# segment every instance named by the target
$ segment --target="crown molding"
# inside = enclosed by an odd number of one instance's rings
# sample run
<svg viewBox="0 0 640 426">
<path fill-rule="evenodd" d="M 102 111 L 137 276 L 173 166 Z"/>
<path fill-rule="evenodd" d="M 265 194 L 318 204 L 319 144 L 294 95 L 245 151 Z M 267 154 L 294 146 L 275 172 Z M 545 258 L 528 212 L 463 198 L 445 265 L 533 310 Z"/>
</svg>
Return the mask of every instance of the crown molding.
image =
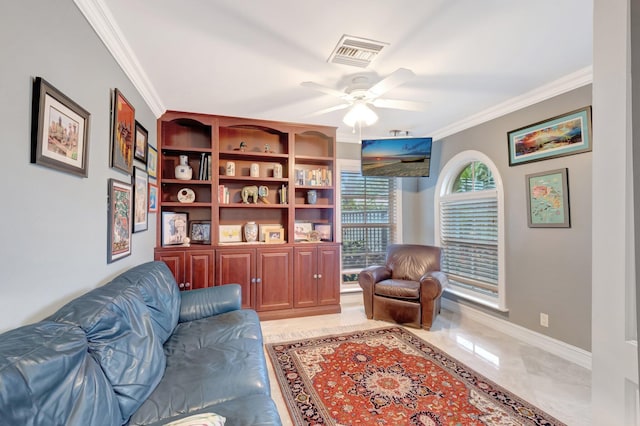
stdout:
<svg viewBox="0 0 640 426">
<path fill-rule="evenodd" d="M 160 117 L 166 109 L 155 89 L 149 80 L 145 72 L 122 33 L 115 20 L 107 7 L 102 0 L 74 0 L 75 3 L 127 76 L 139 92 L 148 106 L 152 111 L 156 118 Z"/>
<path fill-rule="evenodd" d="M 435 141 L 454 134 L 532 105 L 578 88 L 592 83 L 593 79 L 593 66 L 588 66 L 579 70 L 524 94 L 513 98 L 459 121 L 433 132 L 432 136 Z"/>
</svg>

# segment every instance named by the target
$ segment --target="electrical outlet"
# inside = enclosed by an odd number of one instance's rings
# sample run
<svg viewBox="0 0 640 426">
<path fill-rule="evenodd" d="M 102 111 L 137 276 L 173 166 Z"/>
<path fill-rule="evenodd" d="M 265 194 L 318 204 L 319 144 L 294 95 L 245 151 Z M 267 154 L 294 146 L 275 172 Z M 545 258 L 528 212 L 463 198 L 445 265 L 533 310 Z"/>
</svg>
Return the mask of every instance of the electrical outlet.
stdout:
<svg viewBox="0 0 640 426">
<path fill-rule="evenodd" d="M 548 314 L 542 313 L 540 313 L 540 325 L 544 327 L 549 327 L 549 319 Z"/>
</svg>

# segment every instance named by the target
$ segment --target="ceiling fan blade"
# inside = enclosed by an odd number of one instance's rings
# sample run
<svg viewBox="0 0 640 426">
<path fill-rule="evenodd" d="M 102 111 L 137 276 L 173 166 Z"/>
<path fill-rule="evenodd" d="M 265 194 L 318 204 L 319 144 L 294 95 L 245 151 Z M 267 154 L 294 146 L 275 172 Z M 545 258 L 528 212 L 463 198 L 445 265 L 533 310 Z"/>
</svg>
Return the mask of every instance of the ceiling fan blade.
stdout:
<svg viewBox="0 0 640 426">
<path fill-rule="evenodd" d="M 345 99 L 346 93 L 315 83 L 316 82 L 307 81 L 300 84 L 304 87 L 310 88 L 339 98 Z"/>
<path fill-rule="evenodd" d="M 404 83 L 409 80 L 415 76 L 414 72 L 408 69 L 404 68 L 399 68 L 388 76 L 382 80 L 377 83 L 368 90 L 374 97 L 378 97 L 382 95 L 388 91 Z"/>
<path fill-rule="evenodd" d="M 381 108 L 388 108 L 404 110 L 415 111 L 424 111 L 427 107 L 428 103 L 402 100 L 386 99 L 376 99 L 371 102 L 373 106 Z"/>
<path fill-rule="evenodd" d="M 344 103 L 346 104 L 342 104 L 327 108 L 320 110 L 310 114 L 307 115 L 309 116 L 316 116 L 321 115 L 335 111 L 342 110 L 347 108 L 352 105 L 349 103 Z"/>
</svg>

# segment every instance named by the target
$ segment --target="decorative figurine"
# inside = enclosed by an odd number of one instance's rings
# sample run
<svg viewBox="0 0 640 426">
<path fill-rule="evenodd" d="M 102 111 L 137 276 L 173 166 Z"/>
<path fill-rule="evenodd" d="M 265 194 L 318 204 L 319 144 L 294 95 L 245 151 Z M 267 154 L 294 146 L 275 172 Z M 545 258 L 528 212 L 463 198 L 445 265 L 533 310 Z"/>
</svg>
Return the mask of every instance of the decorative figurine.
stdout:
<svg viewBox="0 0 640 426">
<path fill-rule="evenodd" d="M 240 151 L 245 151 L 247 146 L 246 142 L 242 141 L 240 143 Z"/>
<path fill-rule="evenodd" d="M 264 146 L 264 151 L 265 153 L 269 153 L 271 152 L 270 150 L 270 146 L 267 142 Z"/>
</svg>

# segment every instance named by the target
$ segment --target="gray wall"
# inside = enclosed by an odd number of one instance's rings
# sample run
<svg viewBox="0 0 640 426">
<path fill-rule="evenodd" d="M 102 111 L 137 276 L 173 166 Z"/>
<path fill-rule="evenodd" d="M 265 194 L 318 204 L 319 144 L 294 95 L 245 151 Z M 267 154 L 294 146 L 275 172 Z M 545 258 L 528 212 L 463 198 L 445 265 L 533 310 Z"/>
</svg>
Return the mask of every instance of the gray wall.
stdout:
<svg viewBox="0 0 640 426">
<path fill-rule="evenodd" d="M 112 89 L 119 88 L 136 109 L 136 118 L 148 129 L 150 144 L 156 145 L 156 118 L 87 22 L 72 0 L 47 1 L 25 0 L 17 2 L 4 2 L 0 19 L 0 49 L 3 65 L 0 69 L 0 119 L 3 171 L 0 179 L 2 238 L 0 246 L 0 331 L 39 320 L 72 298 L 102 284 L 129 267 L 152 259 L 155 242 L 155 214 L 149 215 L 149 231 L 133 234 L 132 255 L 107 266 L 107 198 L 108 178 L 130 182 L 130 177 L 109 167 L 110 101 Z M 89 143 L 88 178 L 81 178 L 29 163 L 32 87 L 32 81 L 37 75 L 42 77 L 91 113 Z"/>
<path fill-rule="evenodd" d="M 458 299 L 451 294 L 447 297 L 529 329 L 586 350 L 591 351 L 591 174 L 592 152 L 508 167 L 507 132 L 591 104 L 591 86 L 586 86 L 434 142 L 433 146 L 431 176 L 427 178 L 409 179 L 403 177 L 403 230 L 404 242 L 433 244 L 434 240 L 434 197 L 439 171 L 457 153 L 470 149 L 482 152 L 492 159 L 499 171 L 504 185 L 506 262 L 506 299 L 509 312 L 504 314 Z M 525 191 L 525 174 L 568 167 L 571 229 L 528 228 Z M 338 145 L 338 158 L 359 158 L 359 144 L 342 143 Z M 549 315 L 549 328 L 540 327 L 539 320 L 541 311 Z"/>
</svg>

